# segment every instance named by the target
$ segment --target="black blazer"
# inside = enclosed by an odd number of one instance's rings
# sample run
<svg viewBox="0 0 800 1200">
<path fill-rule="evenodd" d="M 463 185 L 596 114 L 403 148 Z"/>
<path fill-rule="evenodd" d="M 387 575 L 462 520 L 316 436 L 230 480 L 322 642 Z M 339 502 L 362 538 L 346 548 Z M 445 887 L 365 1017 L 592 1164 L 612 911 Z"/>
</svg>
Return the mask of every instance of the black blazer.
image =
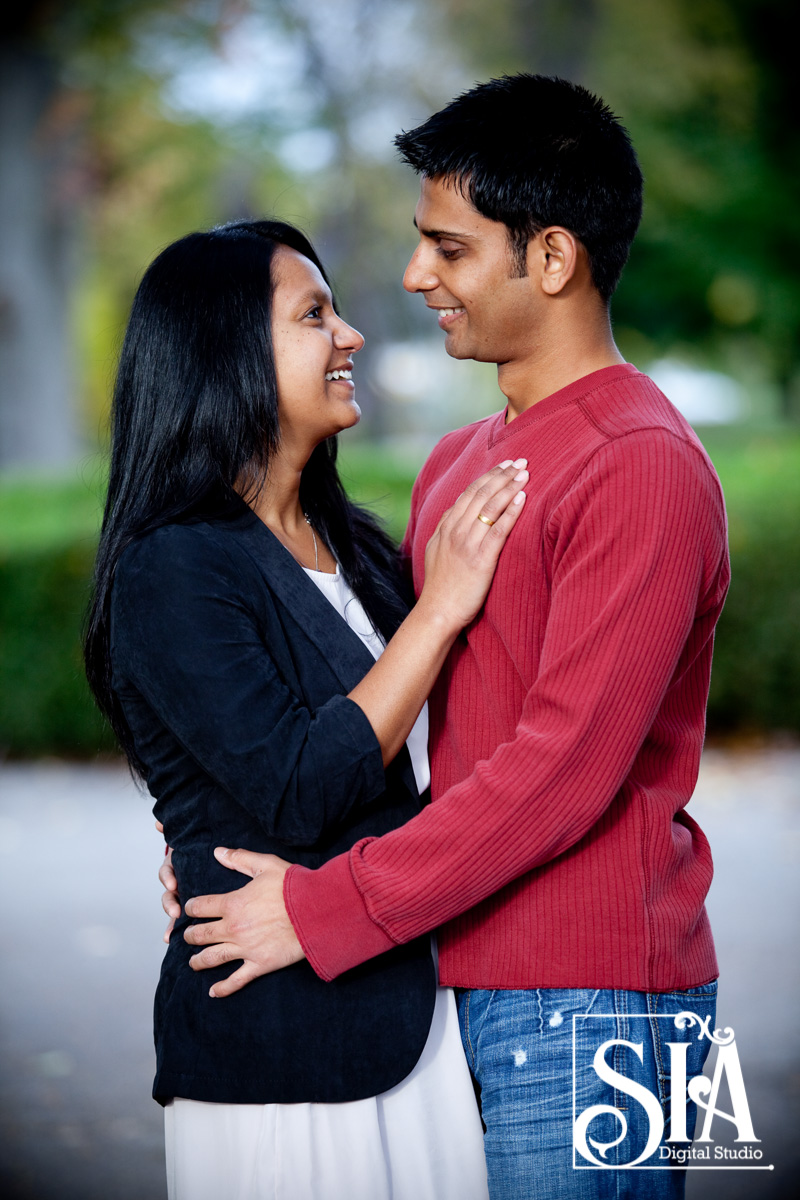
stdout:
<svg viewBox="0 0 800 1200">
<path fill-rule="evenodd" d="M 174 861 L 182 897 L 224 892 L 242 885 L 246 878 L 219 865 L 212 855 L 217 844 L 270 852 L 313 869 L 366 836 L 383 834 L 418 813 L 421 804 L 406 748 L 384 773 L 380 747 L 366 716 L 346 695 L 374 664 L 369 652 L 267 527 L 243 504 L 231 517 L 161 528 L 128 546 L 118 564 L 111 601 L 113 687 L 123 706 Z M 156 1076 L 153 1096 L 162 1103 L 175 1096 L 206 1101 L 250 1103 L 355 1100 L 387 1090 L 409 1074 L 424 1048 L 434 1005 L 435 979 L 427 936 L 325 983 L 303 962 L 255 981 L 229 998 L 211 999 L 208 989 L 233 966 L 194 973 L 187 962 L 194 951 L 182 937 L 189 918 L 180 917 L 163 962 L 155 1003 Z"/>
</svg>

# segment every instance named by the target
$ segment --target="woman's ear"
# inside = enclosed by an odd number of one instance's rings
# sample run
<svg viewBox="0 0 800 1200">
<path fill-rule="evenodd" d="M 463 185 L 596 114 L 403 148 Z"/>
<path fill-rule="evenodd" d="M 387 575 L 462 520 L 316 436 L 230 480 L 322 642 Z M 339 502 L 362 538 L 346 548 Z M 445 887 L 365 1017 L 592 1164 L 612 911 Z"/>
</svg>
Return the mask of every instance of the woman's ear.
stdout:
<svg viewBox="0 0 800 1200">
<path fill-rule="evenodd" d="M 575 274 L 581 252 L 581 248 L 577 238 L 568 230 L 562 227 L 552 226 L 540 231 L 528 244 L 528 275 L 538 275 L 542 290 L 549 295 L 558 295 Z"/>
</svg>

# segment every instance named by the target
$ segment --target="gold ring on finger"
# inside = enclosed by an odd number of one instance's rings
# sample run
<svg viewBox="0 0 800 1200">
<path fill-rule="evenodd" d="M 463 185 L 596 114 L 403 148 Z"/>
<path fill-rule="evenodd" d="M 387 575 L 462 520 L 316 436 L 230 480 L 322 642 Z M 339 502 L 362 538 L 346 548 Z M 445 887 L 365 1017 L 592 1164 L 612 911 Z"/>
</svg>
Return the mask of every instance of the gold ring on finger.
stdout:
<svg viewBox="0 0 800 1200">
<path fill-rule="evenodd" d="M 488 526 L 492 526 L 495 522 L 491 519 L 486 516 L 482 513 L 477 514 L 477 519 L 483 523 Z"/>
</svg>

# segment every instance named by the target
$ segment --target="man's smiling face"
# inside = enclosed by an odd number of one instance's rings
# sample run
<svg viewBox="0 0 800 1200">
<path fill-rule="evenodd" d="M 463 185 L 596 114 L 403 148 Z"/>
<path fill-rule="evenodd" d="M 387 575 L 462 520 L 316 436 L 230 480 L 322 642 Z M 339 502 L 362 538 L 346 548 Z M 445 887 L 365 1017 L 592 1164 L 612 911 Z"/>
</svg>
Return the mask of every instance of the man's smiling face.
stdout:
<svg viewBox="0 0 800 1200">
<path fill-rule="evenodd" d="M 446 333 L 445 350 L 454 358 L 503 363 L 524 360 L 533 349 L 543 296 L 529 276 L 518 277 L 506 226 L 482 216 L 451 182 L 423 177 L 414 219 L 421 239 L 406 269 L 403 282 L 406 291 L 422 293 L 428 306 L 437 312 L 439 325 Z"/>
</svg>

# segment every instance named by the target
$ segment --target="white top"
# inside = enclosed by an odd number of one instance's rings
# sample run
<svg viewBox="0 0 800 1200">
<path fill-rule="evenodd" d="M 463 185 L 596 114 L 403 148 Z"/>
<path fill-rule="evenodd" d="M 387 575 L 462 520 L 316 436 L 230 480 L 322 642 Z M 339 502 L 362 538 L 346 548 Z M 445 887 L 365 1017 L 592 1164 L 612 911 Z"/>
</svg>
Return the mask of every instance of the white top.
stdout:
<svg viewBox="0 0 800 1200">
<path fill-rule="evenodd" d="M 305 573 L 317 586 L 348 625 L 359 637 L 377 661 L 385 647 L 382 637 L 374 628 L 368 616 L 339 569 L 334 574 L 303 567 Z M 428 711 L 425 703 L 408 737 L 406 744 L 409 752 L 418 790 L 420 795 L 430 786 L 430 770 L 427 750 L 428 740 Z"/>
</svg>

